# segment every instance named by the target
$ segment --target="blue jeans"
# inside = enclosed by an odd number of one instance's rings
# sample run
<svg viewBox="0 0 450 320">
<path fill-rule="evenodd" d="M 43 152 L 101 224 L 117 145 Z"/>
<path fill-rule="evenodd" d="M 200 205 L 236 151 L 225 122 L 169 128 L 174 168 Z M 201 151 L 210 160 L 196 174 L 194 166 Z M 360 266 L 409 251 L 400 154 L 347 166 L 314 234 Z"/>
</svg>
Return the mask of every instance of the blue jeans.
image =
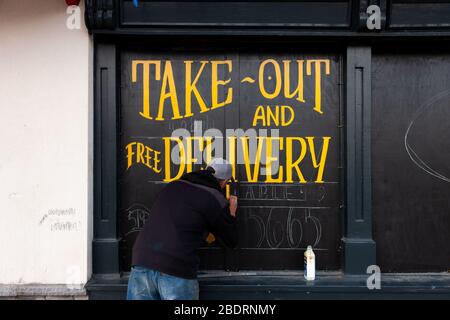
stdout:
<svg viewBox="0 0 450 320">
<path fill-rule="evenodd" d="M 199 290 L 198 281 L 193 279 L 186 279 L 173 276 L 140 266 L 134 266 L 131 271 L 128 284 L 127 296 L 127 300 L 198 300 L 199 296 Z"/>
</svg>

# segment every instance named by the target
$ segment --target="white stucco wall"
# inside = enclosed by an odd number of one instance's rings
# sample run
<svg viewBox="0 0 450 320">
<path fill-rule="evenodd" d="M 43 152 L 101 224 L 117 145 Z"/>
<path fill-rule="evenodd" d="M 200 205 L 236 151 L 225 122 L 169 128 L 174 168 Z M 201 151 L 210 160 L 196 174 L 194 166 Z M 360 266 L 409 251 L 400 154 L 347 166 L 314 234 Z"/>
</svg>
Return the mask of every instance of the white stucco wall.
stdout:
<svg viewBox="0 0 450 320">
<path fill-rule="evenodd" d="M 30 283 L 51 284 L 85 283 L 90 276 L 91 265 L 92 205 L 92 71 L 92 42 L 85 27 L 81 10 L 81 30 L 70 30 L 66 27 L 67 7 L 64 0 L 0 0 L 0 212 L 0 284 L 26 284 Z"/>
</svg>

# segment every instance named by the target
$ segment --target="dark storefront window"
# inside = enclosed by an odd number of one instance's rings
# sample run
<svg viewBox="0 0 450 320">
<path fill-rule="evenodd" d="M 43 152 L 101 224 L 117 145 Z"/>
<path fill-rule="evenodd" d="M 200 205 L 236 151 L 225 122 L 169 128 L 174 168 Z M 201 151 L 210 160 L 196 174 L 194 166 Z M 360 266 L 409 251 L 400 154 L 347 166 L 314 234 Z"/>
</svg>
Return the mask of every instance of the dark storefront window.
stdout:
<svg viewBox="0 0 450 320">
<path fill-rule="evenodd" d="M 125 48 L 120 54 L 121 60 L 119 175 L 119 223 L 121 238 L 121 263 L 123 272 L 129 270 L 132 246 L 139 231 L 150 214 L 153 200 L 166 183 L 185 172 L 203 167 L 210 155 L 219 156 L 221 151 L 226 158 L 235 163 L 235 183 L 230 186 L 230 192 L 238 194 L 240 242 L 238 250 L 228 251 L 223 249 L 211 235 L 208 239 L 209 244 L 201 249 L 201 268 L 205 270 L 294 270 L 303 268 L 303 253 L 307 245 L 312 245 L 316 251 L 319 270 L 335 270 L 340 268 L 340 175 L 340 144 L 339 123 L 341 108 L 340 78 L 341 60 L 338 54 L 307 53 L 296 51 L 258 53 L 248 52 L 193 52 L 188 49 L 180 51 Z M 185 165 L 175 165 L 171 159 L 172 149 L 182 141 L 170 138 L 176 129 L 183 129 L 192 137 L 185 140 L 183 147 L 187 161 Z M 209 155 L 208 142 L 215 148 Z"/>
</svg>

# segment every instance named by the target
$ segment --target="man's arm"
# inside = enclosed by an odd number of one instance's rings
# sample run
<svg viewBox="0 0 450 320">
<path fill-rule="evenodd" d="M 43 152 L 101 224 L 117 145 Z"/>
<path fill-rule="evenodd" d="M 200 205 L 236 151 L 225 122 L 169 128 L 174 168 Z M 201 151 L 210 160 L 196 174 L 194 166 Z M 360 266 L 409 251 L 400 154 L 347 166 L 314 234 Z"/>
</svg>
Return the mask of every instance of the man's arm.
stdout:
<svg viewBox="0 0 450 320">
<path fill-rule="evenodd" d="M 231 216 L 236 217 L 237 205 L 238 205 L 237 196 L 233 195 L 231 195 L 229 201 L 229 208 Z"/>
<path fill-rule="evenodd" d="M 236 213 L 237 209 L 237 196 L 230 196 L 230 200 L 228 204 L 222 209 L 219 215 L 216 220 L 211 227 L 211 232 L 216 236 L 223 242 L 225 246 L 235 248 L 238 243 L 238 234 Z"/>
</svg>

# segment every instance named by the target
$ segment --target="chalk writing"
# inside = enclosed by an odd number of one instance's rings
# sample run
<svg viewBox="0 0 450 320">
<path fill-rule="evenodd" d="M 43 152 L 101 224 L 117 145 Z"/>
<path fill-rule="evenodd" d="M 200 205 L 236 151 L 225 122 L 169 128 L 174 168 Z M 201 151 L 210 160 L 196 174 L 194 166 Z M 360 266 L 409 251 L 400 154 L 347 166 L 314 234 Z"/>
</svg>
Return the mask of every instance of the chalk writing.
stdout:
<svg viewBox="0 0 450 320">
<path fill-rule="evenodd" d="M 66 209 L 49 209 L 47 213 L 39 220 L 38 225 L 42 226 L 47 223 L 51 232 L 68 232 L 77 231 L 81 229 L 81 221 L 75 220 L 76 212 L 75 208 L 70 208 Z M 67 217 L 66 220 L 61 221 L 60 218 L 63 217 Z"/>
<path fill-rule="evenodd" d="M 49 209 L 47 213 L 43 216 L 39 222 L 39 225 L 41 225 L 48 219 L 46 218 L 52 217 L 67 216 L 71 216 L 76 214 L 76 212 L 74 208 L 69 208 L 67 209 Z"/>
<path fill-rule="evenodd" d="M 269 200 L 274 201 L 278 200 L 299 201 L 307 201 L 305 187 L 296 185 L 295 186 L 279 185 L 257 184 L 246 184 L 240 187 L 241 200 Z"/>
<path fill-rule="evenodd" d="M 319 218 L 312 214 L 312 210 L 320 210 L 316 207 L 288 207 L 288 214 L 286 215 L 282 207 L 266 207 L 267 211 L 261 211 L 261 206 L 255 207 L 245 207 L 244 212 L 245 216 L 244 220 L 246 224 L 247 228 L 251 228 L 256 229 L 256 243 L 254 247 L 260 248 L 265 244 L 271 249 L 284 247 L 281 245 L 285 244 L 284 248 L 299 248 L 304 240 L 314 247 L 318 246 L 322 238 L 322 226 Z M 304 239 L 304 235 L 307 231 L 309 235 L 308 239 Z M 254 208 L 260 208 L 255 211 Z"/>
<path fill-rule="evenodd" d="M 269 201 L 273 202 L 278 201 L 298 202 L 321 203 L 326 199 L 327 191 L 327 187 L 322 185 L 317 186 L 316 184 L 297 184 L 295 185 L 281 184 L 251 183 L 242 183 L 239 189 L 240 200 Z"/>
<path fill-rule="evenodd" d="M 66 221 L 62 222 L 56 222 L 51 224 L 50 229 L 52 232 L 57 231 L 77 231 L 80 229 L 81 223 L 80 221 L 76 222 Z"/>
<path fill-rule="evenodd" d="M 124 235 L 127 236 L 133 233 L 138 232 L 143 229 L 144 225 L 148 218 L 150 214 L 150 210 L 145 206 L 141 204 L 134 204 L 126 210 L 127 217 L 129 224 L 129 231 Z"/>
</svg>

